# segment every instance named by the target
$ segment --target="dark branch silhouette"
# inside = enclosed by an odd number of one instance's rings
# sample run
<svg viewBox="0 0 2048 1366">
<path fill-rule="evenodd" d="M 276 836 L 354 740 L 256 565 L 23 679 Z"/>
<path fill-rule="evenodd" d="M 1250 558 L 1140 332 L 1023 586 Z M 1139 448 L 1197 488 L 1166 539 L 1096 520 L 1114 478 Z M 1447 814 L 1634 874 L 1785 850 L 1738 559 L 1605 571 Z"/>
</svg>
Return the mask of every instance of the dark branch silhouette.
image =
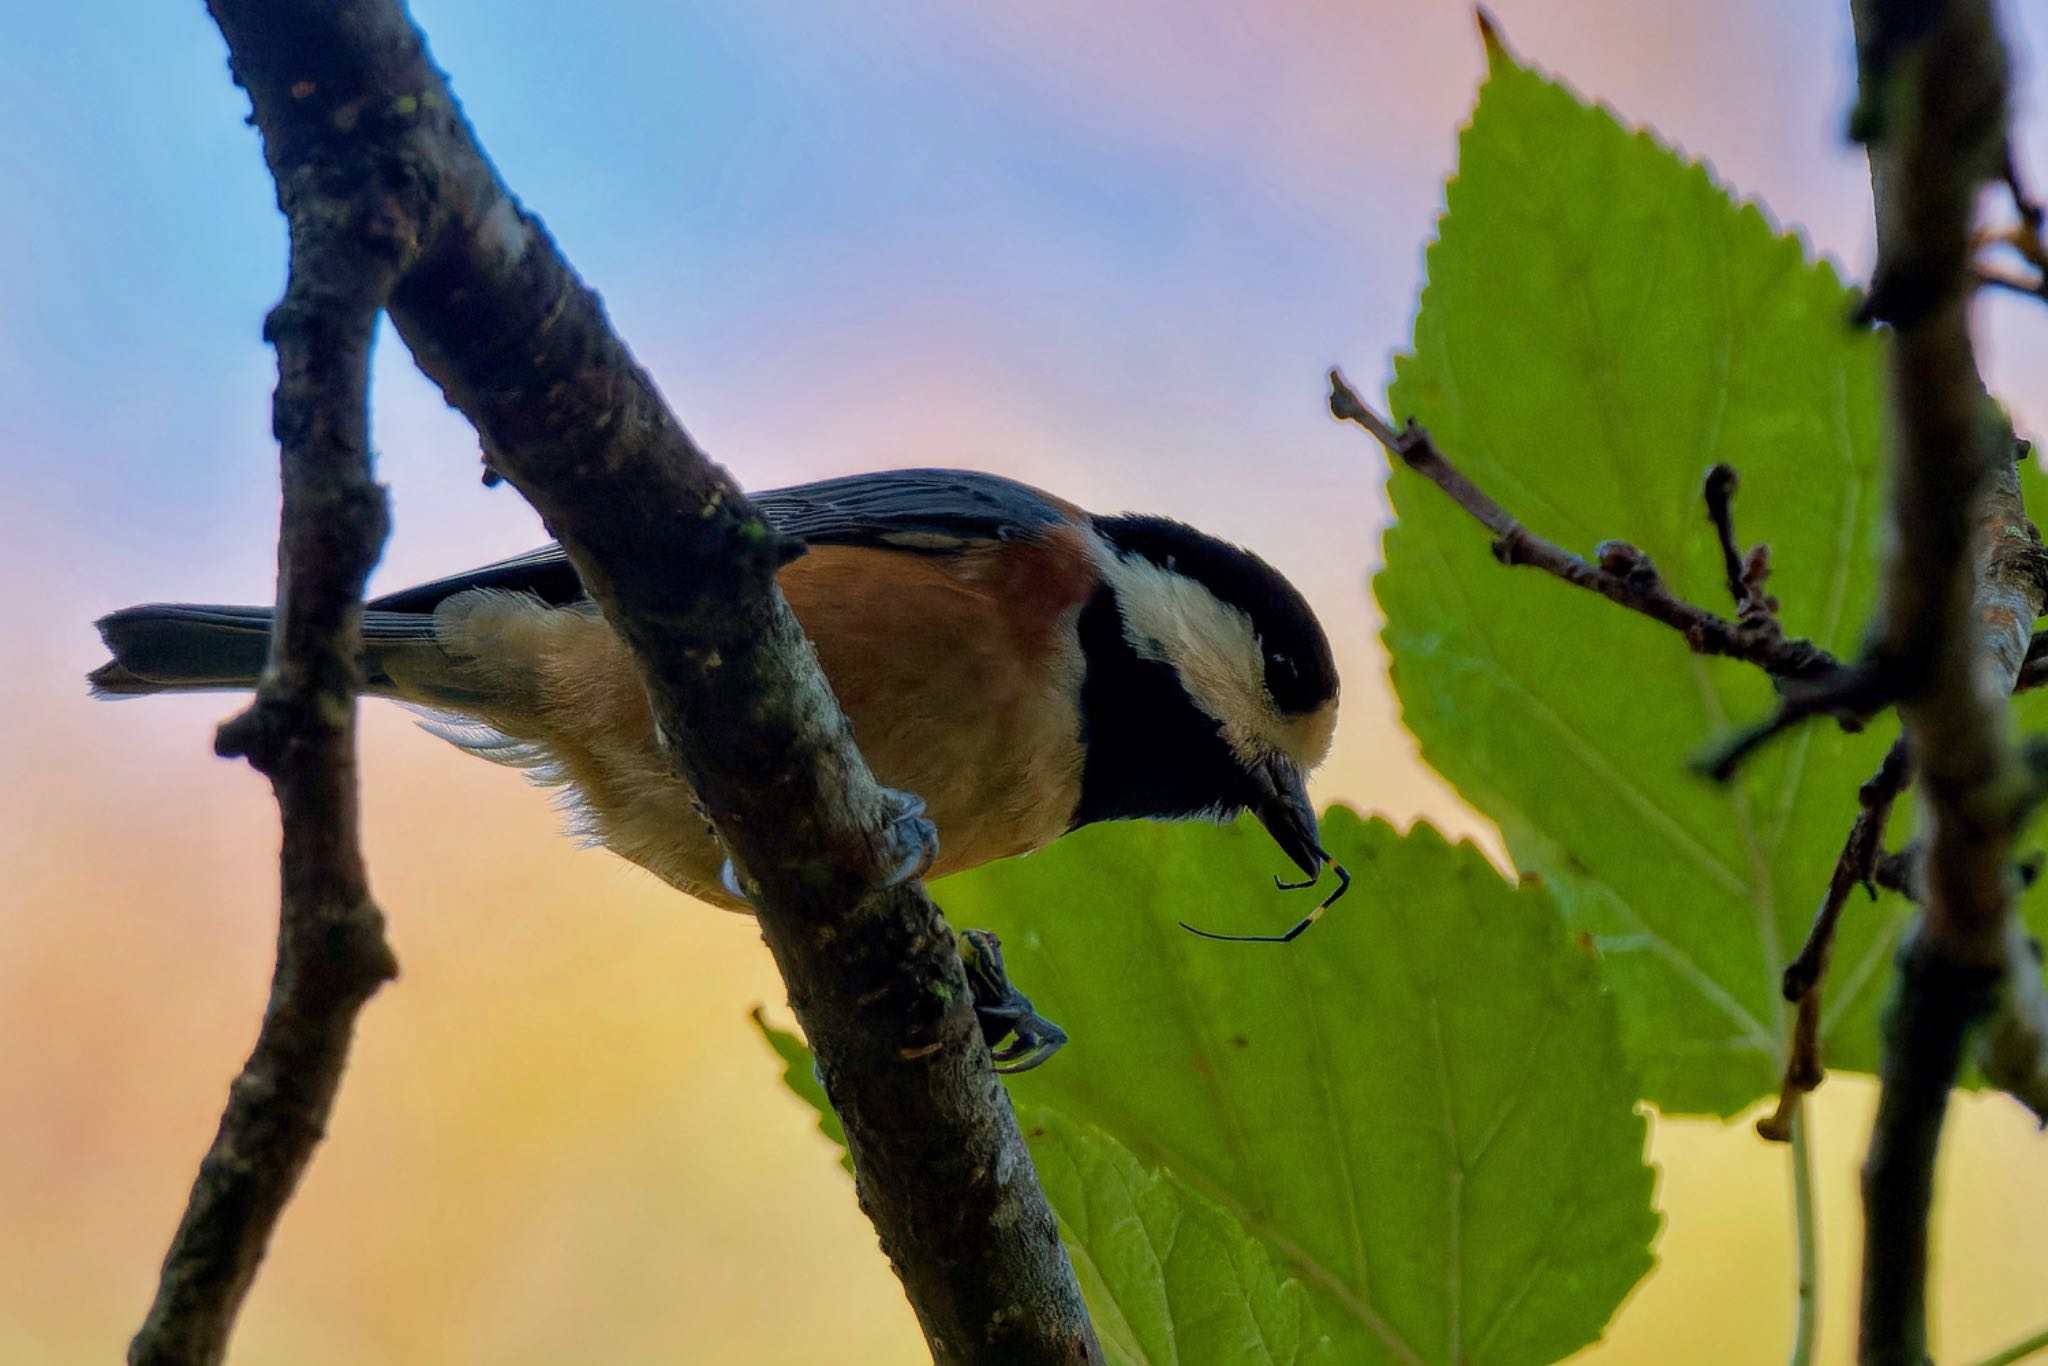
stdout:
<svg viewBox="0 0 2048 1366">
<path fill-rule="evenodd" d="M 328 1124 L 359 1009 L 398 970 L 369 891 L 358 839 L 355 697 L 362 588 L 383 544 L 389 522 L 384 493 L 371 477 L 367 399 L 370 348 L 379 308 L 412 253 L 410 187 L 391 185 L 358 200 L 311 213 L 305 189 L 280 183 L 280 198 L 292 220 L 288 293 L 266 322 L 280 366 L 272 420 L 280 445 L 283 494 L 277 619 L 267 666 L 251 708 L 220 727 L 215 748 L 224 756 L 244 756 L 273 782 L 283 826 L 281 932 L 271 994 L 256 1046 L 236 1081 L 163 1266 L 156 1298 L 128 1353 L 135 1364 L 218 1362 L 278 1219 Z"/>
<path fill-rule="evenodd" d="M 1989 0 L 1906 6 L 1890 0 L 1852 0 L 1861 88 L 1851 132 L 1869 146 L 1879 257 L 1863 313 L 1892 326 L 1889 385 L 1894 427 L 1893 540 L 1876 648 L 1895 673 L 1902 721 L 1920 776 L 1924 828 L 1915 875 L 1925 906 L 1902 946 L 1880 1069 L 1882 1094 L 1863 1174 L 1866 1223 L 1859 1353 L 1868 1364 L 1926 1361 L 1926 1288 L 1933 1175 L 1948 1097 L 1973 1036 L 1989 1076 L 2037 1107 L 2048 1023 L 2040 972 L 2014 911 L 2013 836 L 2026 808 L 2019 764 L 2007 740 L 2007 698 L 2018 682 L 2047 587 L 2040 537 L 2024 513 L 2014 462 L 2019 449 L 1979 376 L 1968 325 L 1975 204 L 1982 185 L 2011 171 L 2006 136 L 2007 57 Z"/>
<path fill-rule="evenodd" d="M 1889 750 L 1878 772 L 1859 789 L 1859 813 L 1853 822 L 1825 894 L 1800 951 L 1784 970 L 1780 987 L 1783 997 L 1797 1006 L 1792 1037 L 1777 1106 L 1772 1114 L 1757 1121 L 1758 1134 L 1774 1142 L 1791 1142 L 1793 1121 L 1804 1095 L 1816 1089 L 1824 1079 L 1819 1036 L 1823 988 L 1839 921 L 1854 889 L 1861 884 L 1874 899 L 1881 881 L 1882 837 L 1895 802 L 1911 781 L 1912 770 L 1909 751 L 1902 736 Z"/>
<path fill-rule="evenodd" d="M 1842 688 L 1854 672 L 1812 641 L 1784 636 L 1772 611 L 1762 606 L 1761 586 L 1768 559 L 1761 547 L 1750 555 L 1754 568 L 1731 560 L 1730 574 L 1741 616 L 1732 620 L 1673 595 L 1644 551 L 1626 542 L 1608 539 L 1597 550 L 1597 561 L 1590 562 L 1529 530 L 1450 461 L 1424 429 L 1412 421 L 1398 429 L 1363 400 L 1339 370 L 1329 372 L 1331 413 L 1367 429 L 1391 455 L 1433 482 L 1494 536 L 1493 553 L 1505 566 L 1529 565 L 1677 630 L 1694 653 L 1739 659 L 1766 671 L 1789 695 L 1808 696 Z M 1706 491 L 1709 515 L 1721 528 L 1735 477 L 1727 466 L 1716 466 Z"/>
<path fill-rule="evenodd" d="M 546 234 L 496 177 L 398 0 L 211 0 L 294 233 L 293 291 L 280 315 L 279 429 L 287 455 L 286 602 L 305 592 L 290 552 L 329 533 L 326 508 L 292 503 L 293 440 L 325 431 L 329 409 L 294 385 L 297 328 L 352 356 L 350 449 L 365 470 L 360 355 L 381 302 L 420 365 L 479 430 L 490 469 L 531 500 L 638 661 L 668 757 L 698 795 L 740 867 L 850 1143 L 860 1195 L 939 1361 L 1095 1361 L 1101 1358 L 1060 1239 L 985 1047 L 953 936 L 915 878 L 928 859 L 933 833 L 911 803 L 874 782 L 774 578 L 797 548 L 770 531 L 732 479 L 694 445 Z M 270 1208 L 226 1207 L 213 1218 L 251 1251 L 227 1274 L 190 1275 L 180 1239 L 139 1360 L 215 1361 L 267 1234 L 305 1159 L 263 1170 Z M 228 740 L 262 762 L 293 763 L 318 726 L 339 727 L 326 781 L 354 807 L 346 717 L 355 607 L 376 540 L 315 596 L 328 612 L 324 668 L 303 668 L 306 703 L 286 715 L 264 700 Z M 229 1152 L 270 1124 L 316 1131 L 258 1087 L 236 1089 L 217 1146 Z M 403 243 L 371 288 L 323 254 L 299 257 L 302 242 Z M 294 839 L 317 844 L 352 832 L 333 807 L 287 805 L 287 887 Z M 324 997 L 314 1005 L 338 1075 L 348 1016 Z M 298 947 L 321 974 L 347 950 L 327 935 Z M 352 1001 L 390 973 L 387 954 L 348 979 Z M 279 658 L 306 648 L 287 614 Z M 374 923 L 367 902 L 336 924 Z M 203 1170 L 190 1224 L 210 1179 Z"/>
</svg>

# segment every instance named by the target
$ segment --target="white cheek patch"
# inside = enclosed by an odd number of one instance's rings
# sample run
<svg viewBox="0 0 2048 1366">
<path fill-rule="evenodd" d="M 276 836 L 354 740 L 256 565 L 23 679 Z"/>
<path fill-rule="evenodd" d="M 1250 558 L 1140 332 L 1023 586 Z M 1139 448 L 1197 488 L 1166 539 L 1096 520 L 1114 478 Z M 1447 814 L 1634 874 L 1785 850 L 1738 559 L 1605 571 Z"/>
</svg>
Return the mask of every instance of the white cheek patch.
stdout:
<svg viewBox="0 0 2048 1366">
<path fill-rule="evenodd" d="M 1097 558 L 1122 607 L 1125 636 L 1139 656 L 1175 666 L 1193 701 L 1221 725 L 1225 740 L 1242 761 L 1250 762 L 1284 746 L 1282 723 L 1265 685 L 1262 648 L 1248 615 L 1219 599 L 1199 582 L 1137 555 L 1121 556 L 1103 545 Z"/>
</svg>

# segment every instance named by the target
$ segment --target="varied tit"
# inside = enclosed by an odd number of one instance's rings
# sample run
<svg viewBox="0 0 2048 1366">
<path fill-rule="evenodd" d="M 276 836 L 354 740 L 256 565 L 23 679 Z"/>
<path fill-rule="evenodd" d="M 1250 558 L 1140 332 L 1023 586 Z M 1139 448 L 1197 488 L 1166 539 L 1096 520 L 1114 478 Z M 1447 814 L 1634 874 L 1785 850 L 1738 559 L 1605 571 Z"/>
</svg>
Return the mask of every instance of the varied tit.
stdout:
<svg viewBox="0 0 2048 1366">
<path fill-rule="evenodd" d="M 879 781 L 922 798 L 940 836 L 934 877 L 1039 848 L 1069 831 L 1106 819 L 1227 819 L 1250 809 L 1312 884 L 1327 861 L 1303 780 L 1329 750 L 1339 689 L 1329 644 L 1305 600 L 1280 574 L 1254 555 L 1174 521 L 1148 516 L 1096 516 L 1037 489 L 984 473 L 913 470 L 850 476 L 752 496 L 767 522 L 810 546 L 778 578 Z M 579 831 L 701 900 L 741 908 L 717 836 L 658 748 L 649 704 L 625 647 L 591 602 L 561 549 L 553 547 L 369 601 L 363 622 L 365 690 L 436 712 L 429 728 L 468 751 L 566 787 Z M 253 687 L 268 649 L 271 608 L 152 605 L 120 610 L 97 623 L 113 659 L 90 676 L 98 695 Z"/>
</svg>

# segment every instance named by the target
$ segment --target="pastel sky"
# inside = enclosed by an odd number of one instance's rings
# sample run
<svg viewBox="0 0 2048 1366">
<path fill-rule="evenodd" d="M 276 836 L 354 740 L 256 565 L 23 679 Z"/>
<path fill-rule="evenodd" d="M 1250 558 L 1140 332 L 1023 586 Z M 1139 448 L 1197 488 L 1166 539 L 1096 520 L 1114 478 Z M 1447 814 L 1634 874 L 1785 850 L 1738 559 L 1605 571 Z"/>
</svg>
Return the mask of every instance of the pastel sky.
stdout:
<svg viewBox="0 0 2048 1366">
<path fill-rule="evenodd" d="M 1347 710 L 1319 795 L 1492 841 L 1491 831 L 1423 768 L 1399 726 L 1368 588 L 1385 514 L 1382 454 L 1323 412 L 1325 367 L 1376 383 L 1409 332 L 1427 240 L 1482 63 L 1469 9 L 1449 0 L 1046 0 L 1010 5 L 425 0 L 413 9 L 507 181 L 543 216 L 696 436 L 753 487 L 889 466 L 956 463 L 1018 475 L 1096 509 L 1167 512 L 1254 547 L 1303 585 L 1338 643 Z M 0 299 L 0 572 L 8 576 L 0 744 L 0 1226 L 27 1234 L 0 1240 L 0 1360 L 105 1361 L 126 1339 L 261 1003 L 274 925 L 274 816 L 261 780 L 208 752 L 222 698 L 92 705 L 79 679 L 99 659 L 91 619 L 140 599 L 269 599 L 276 498 L 263 315 L 283 286 L 283 228 L 221 41 L 200 6 L 97 0 L 23 8 L 0 51 Z M 745 1021 L 781 990 L 750 923 L 687 904 L 620 862 L 560 840 L 546 799 L 374 706 L 366 709 L 367 838 L 406 977 L 371 1005 L 335 1126 L 249 1306 L 237 1359 L 297 1362 L 917 1360 L 915 1329 L 836 1166 Z M 1498 0 L 1495 14 L 1515 50 L 1693 154 L 1859 277 L 1873 251 L 1863 163 L 1838 137 L 1852 82 L 1845 3 Z M 1660 1123 L 1662 1267 L 1591 1360 L 1756 1360 L 1781 1351 L 1791 1317 L 1783 1159 L 1738 1124 Z M 2040 1326 L 2048 1184 L 2032 1128 L 2009 1102 L 1962 1102 L 1945 1171 L 1940 1343 L 1966 1357 Z M 474 438 L 388 337 L 377 358 L 376 439 L 396 528 L 376 583 L 393 587 L 537 544 L 538 522 L 510 490 L 480 487 Z M 1857 1229 L 1853 1179 L 1873 1092 L 1837 1078 L 1818 1105 L 1832 1361 L 1848 1349 Z M 2002 299 L 1986 308 L 1991 376 L 2025 422 L 2048 417 L 2048 316 Z M 2048 15 L 2008 5 L 2023 51 L 2027 161 L 2048 181 L 2038 67 Z"/>
</svg>

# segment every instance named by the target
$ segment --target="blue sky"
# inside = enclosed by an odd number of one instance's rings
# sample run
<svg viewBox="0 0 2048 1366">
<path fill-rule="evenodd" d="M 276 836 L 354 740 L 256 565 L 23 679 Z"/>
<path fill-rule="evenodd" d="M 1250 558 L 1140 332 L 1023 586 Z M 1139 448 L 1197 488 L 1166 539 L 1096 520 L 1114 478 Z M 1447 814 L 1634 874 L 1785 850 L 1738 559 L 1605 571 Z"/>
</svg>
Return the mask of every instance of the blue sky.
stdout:
<svg viewBox="0 0 2048 1366">
<path fill-rule="evenodd" d="M 1399 727 L 1365 580 L 1378 560 L 1384 458 L 1323 411 L 1325 366 L 1375 383 L 1407 336 L 1430 232 L 1482 64 L 1469 8 L 1446 0 L 1037 0 L 1031 5 L 422 1 L 414 10 L 506 180 L 541 214 L 697 437 L 755 487 L 886 466 L 959 463 L 1019 475 L 1097 509 L 1162 511 L 1250 544 L 1299 580 L 1331 630 L 1346 679 L 1346 713 L 1320 795 L 1465 832 L 1482 827 L 1420 764 Z M 262 317 L 283 288 L 285 232 L 222 42 L 198 3 L 95 2 L 21 7 L 0 50 L 0 476 L 0 571 L 11 579 L 0 712 L 0 863 L 12 881 L 0 949 L 0 1072 L 33 1056 L 50 1070 L 0 1085 L 39 1113 L 80 1114 L 90 1165 L 0 1163 L 0 1224 L 46 1200 L 54 1253 L 0 1287 L 0 1341 L 71 1342 L 34 1285 L 129 1285 L 153 1267 L 157 1226 L 137 1227 L 137 1192 L 177 1197 L 187 1154 L 159 1169 L 152 1125 L 201 1142 L 259 986 L 271 904 L 261 784 L 207 753 L 219 698 L 95 707 L 82 695 L 96 614 L 139 599 L 257 601 L 270 595 L 276 492 Z M 374 1008 L 356 1123 L 378 1122 L 390 1164 L 467 1131 L 423 1099 L 496 1064 L 488 1028 L 521 952 L 610 972 L 643 934 L 682 936 L 701 1047 L 660 1054 L 685 1104 L 780 1105 L 770 1074 L 731 1082 L 752 1055 L 743 1006 L 776 996 L 750 929 L 666 901 L 593 855 L 556 850 L 546 805 L 505 773 L 479 772 L 384 709 L 370 714 L 365 747 L 373 863 L 398 925 L 409 982 Z M 1860 277 L 1872 254 L 1864 167 L 1839 136 L 1852 82 L 1845 4 L 1812 1 L 1500 0 L 1493 8 L 1515 50 L 1696 156 Z M 387 335 L 378 354 L 374 433 L 396 518 L 379 584 L 431 577 L 537 544 L 538 522 L 509 489 L 481 489 L 473 438 Z M 1676 1177 L 1662 1324 L 1683 1323 L 1781 1196 L 1770 1162 L 1747 1203 Z M 332 1268 L 312 1233 L 267 1284 L 253 1342 L 301 1347 L 327 1333 L 344 1361 L 360 1306 L 319 1299 Z M 2048 418 L 2048 313 L 2002 299 L 1986 308 L 1993 382 L 2026 421 Z M 673 1301 L 697 1325 L 729 1312 L 735 1342 L 760 1342 L 759 1259 Z M 2038 66 L 2048 11 L 2008 4 L 2022 38 L 2027 160 L 2048 185 Z M 662 1036 L 674 1021 L 621 1014 L 616 1038 L 567 1013 L 545 1035 L 570 1060 Z M 1845 1118 L 1828 1150 L 1841 1265 L 1853 1244 L 1851 1123 L 1865 1093 L 1829 1086 Z M 373 1178 L 307 1194 L 313 1230 L 377 1218 Z M 738 1209 L 801 1209 L 783 1165 L 732 1184 Z M 129 1304 L 66 1311 L 102 1359 Z M 720 1171 L 747 1159 L 710 1132 L 661 1141 Z M 102 1113 L 76 1079 L 113 1073 L 142 1079 Z M 561 1166 L 514 1173 L 563 1191 L 594 1159 L 568 1146 Z M 483 1237 L 446 1254 L 495 1289 L 494 1248 Z M 449 1361 L 448 1344 L 486 1342 L 452 1318 L 412 1359 Z M 415 1180 L 462 1180 L 479 1157 L 453 1147 Z M 851 1222 L 815 1238 L 872 1260 L 868 1233 Z M 468 938 L 464 913 L 487 905 L 509 946 Z M 707 1267 L 733 1250 L 678 1213 Z M 599 1018 L 640 998 L 618 991 L 576 1007 Z M 1746 1143 L 1737 1133 L 1692 1128 L 1667 1141 Z M 880 1361 L 908 1330 L 893 1319 L 875 1329 Z M 1701 1146 L 1693 1171 L 1751 1160 Z M 8 1169 L 54 1173 L 42 1188 L 10 1187 Z M 384 1117 L 426 1106 L 416 1130 Z M 572 927 L 546 895 L 580 903 Z M 1998 1228 L 1991 1198 L 1970 1228 Z M 149 1052 L 168 1032 L 191 1050 Z"/>
</svg>

